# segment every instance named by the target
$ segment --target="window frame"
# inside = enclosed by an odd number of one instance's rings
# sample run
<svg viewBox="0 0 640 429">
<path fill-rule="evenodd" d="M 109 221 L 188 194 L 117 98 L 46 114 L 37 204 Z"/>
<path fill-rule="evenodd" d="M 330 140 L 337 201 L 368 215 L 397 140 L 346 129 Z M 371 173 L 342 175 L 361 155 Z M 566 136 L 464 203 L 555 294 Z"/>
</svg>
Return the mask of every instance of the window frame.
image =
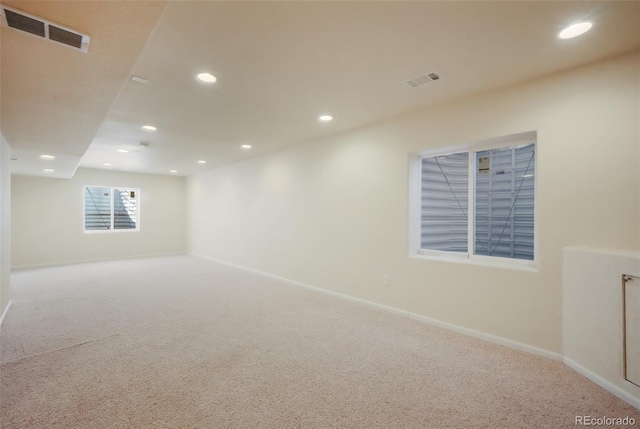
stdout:
<svg viewBox="0 0 640 429">
<path fill-rule="evenodd" d="M 526 132 L 459 145 L 430 149 L 409 155 L 409 257 L 423 259 L 465 263 L 480 265 L 536 271 L 538 266 L 538 218 L 539 206 L 537 197 L 538 187 L 537 173 L 538 169 L 538 143 L 536 131 Z M 477 163 L 475 153 L 483 151 L 518 146 L 535 143 L 534 186 L 534 253 L 533 260 L 527 260 L 475 254 L 475 195 Z M 468 182 L 468 230 L 467 235 L 468 245 L 467 252 L 459 252 L 425 249 L 421 249 L 422 189 L 422 158 L 449 155 L 467 151 L 469 161 Z"/>
<path fill-rule="evenodd" d="M 89 185 L 84 185 L 82 189 L 82 206 L 83 232 L 88 234 L 117 233 L 122 233 L 139 232 L 140 230 L 141 219 L 140 214 L 140 189 L 135 187 L 121 186 Z M 86 227 L 86 188 L 95 188 L 109 188 L 110 190 L 111 201 L 110 212 L 110 229 L 103 229 L 87 230 Z M 118 189 L 125 189 L 131 191 L 135 191 L 136 195 L 136 228 L 123 229 L 115 229 L 114 208 L 114 190 Z"/>
</svg>

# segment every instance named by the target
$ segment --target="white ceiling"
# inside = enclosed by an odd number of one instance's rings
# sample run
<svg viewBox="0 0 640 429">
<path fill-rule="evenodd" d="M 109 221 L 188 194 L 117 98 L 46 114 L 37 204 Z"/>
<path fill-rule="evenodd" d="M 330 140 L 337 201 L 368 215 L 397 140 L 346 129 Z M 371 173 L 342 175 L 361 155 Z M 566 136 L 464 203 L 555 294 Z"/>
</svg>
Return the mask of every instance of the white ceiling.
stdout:
<svg viewBox="0 0 640 429">
<path fill-rule="evenodd" d="M 54 169 L 53 177 L 71 177 L 126 80 L 138 56 L 144 47 L 150 34 L 166 7 L 166 2 L 144 1 L 139 2 L 29 1 L 2 1 L 4 5 L 90 35 L 89 53 L 85 54 L 63 45 L 45 40 L 27 33 L 7 27 L 3 17 L 0 38 L 1 63 L 0 124 L 2 133 L 12 149 L 12 157 L 19 160 L 12 162 L 12 173 L 41 175 L 44 168 Z M 43 161 L 38 158 L 43 153 L 57 156 L 56 161 Z"/>
<path fill-rule="evenodd" d="M 171 1 L 166 8 L 163 2 L 4 2 L 24 11 L 29 6 L 42 17 L 91 35 L 88 55 L 2 27 L 2 132 L 19 160 L 12 163 L 14 173 L 41 175 L 45 164 L 55 166 L 57 177 L 70 177 L 78 164 L 83 167 L 165 174 L 174 169 L 186 175 L 377 122 L 420 107 L 537 77 L 640 48 L 640 2 L 583 2 L 579 1 L 535 2 L 241 2 Z M 590 32 L 573 40 L 558 40 L 557 33 L 568 24 L 587 19 L 595 24 Z M 427 72 L 438 72 L 443 79 L 412 89 L 404 82 Z M 214 74 L 219 80 L 210 87 L 196 81 L 195 75 L 203 70 Z M 54 161 L 41 161 L 36 156 L 45 152 L 59 157 Z M 320 114 L 331 114 L 335 119 L 328 124 L 316 121 Z M 139 129 L 145 123 L 159 128 L 152 134 Z M 149 80 L 146 85 L 130 81 L 132 74 Z M 254 146 L 249 152 L 240 149 L 241 143 Z"/>
</svg>

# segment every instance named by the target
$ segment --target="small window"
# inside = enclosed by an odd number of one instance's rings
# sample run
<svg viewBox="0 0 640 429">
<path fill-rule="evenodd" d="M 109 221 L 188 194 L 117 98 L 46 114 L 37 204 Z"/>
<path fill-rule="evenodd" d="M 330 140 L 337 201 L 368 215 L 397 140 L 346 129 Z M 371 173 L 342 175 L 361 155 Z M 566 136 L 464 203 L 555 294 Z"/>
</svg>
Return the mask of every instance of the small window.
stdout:
<svg viewBox="0 0 640 429">
<path fill-rule="evenodd" d="M 534 261 L 535 257 L 535 141 L 530 143 L 520 143 L 487 149 L 449 152 L 444 151 L 420 158 L 420 254 L 448 254 L 453 256 L 506 258 L 512 260 Z"/>
<path fill-rule="evenodd" d="M 94 186 L 86 186 L 84 194 L 85 220 L 85 231 L 139 230 L 138 214 L 139 210 L 139 190 L 127 188 L 117 188 Z"/>
</svg>

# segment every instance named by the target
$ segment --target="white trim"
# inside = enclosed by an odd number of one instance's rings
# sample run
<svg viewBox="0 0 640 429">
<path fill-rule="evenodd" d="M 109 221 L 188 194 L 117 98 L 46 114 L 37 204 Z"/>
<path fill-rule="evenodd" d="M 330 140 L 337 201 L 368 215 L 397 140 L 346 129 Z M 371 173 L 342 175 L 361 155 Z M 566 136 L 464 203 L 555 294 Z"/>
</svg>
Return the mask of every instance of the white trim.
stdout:
<svg viewBox="0 0 640 429">
<path fill-rule="evenodd" d="M 408 240 L 408 252 L 409 256 L 415 254 L 420 247 L 420 233 L 421 227 L 420 223 L 421 199 L 421 157 L 417 154 L 410 153 L 408 156 Z"/>
<path fill-rule="evenodd" d="M 601 387 L 628 403 L 632 406 L 640 410 L 640 398 L 633 395 L 610 381 L 595 373 L 571 359 L 565 356 L 563 358 L 563 363 Z M 631 383 L 627 382 L 631 385 Z"/>
<path fill-rule="evenodd" d="M 135 255 L 100 258 L 81 260 L 66 261 L 42 264 L 35 264 L 15 266 L 11 267 L 12 272 L 60 266 L 81 264 L 107 261 L 124 260 L 143 258 L 150 258 L 167 256 L 186 255 L 187 251 L 180 251 L 176 252 L 159 253 Z"/>
<path fill-rule="evenodd" d="M 4 310 L 1 316 L 0 317 L 0 326 L 3 324 L 8 314 L 10 308 L 12 304 L 12 301 L 10 300 Z"/>
<path fill-rule="evenodd" d="M 473 142 L 456 145 L 424 150 L 416 153 L 419 158 L 436 156 L 441 155 L 447 155 L 464 152 L 475 152 L 522 145 L 532 143 L 532 141 L 537 142 L 537 131 L 529 131 L 493 138 L 485 139 Z"/>
<path fill-rule="evenodd" d="M 531 261 L 494 257 L 489 257 L 477 255 L 470 257 L 465 253 L 455 254 L 452 252 L 430 253 L 438 251 L 430 251 L 420 250 L 418 253 L 409 255 L 410 258 L 439 261 L 442 262 L 450 262 L 489 267 L 512 269 L 524 271 L 537 272 L 539 267 L 535 262 Z"/>
<path fill-rule="evenodd" d="M 124 232 L 131 233 L 139 232 L 141 230 L 137 229 L 111 229 L 109 230 L 84 230 L 85 235 L 86 234 L 94 234 L 115 233 L 120 233 Z"/>
<path fill-rule="evenodd" d="M 444 258 L 449 259 L 461 259 L 459 258 L 468 259 L 470 254 L 467 252 L 443 251 L 437 250 L 423 249 L 419 249 L 418 252 L 419 255 Z"/>
<path fill-rule="evenodd" d="M 421 315 L 392 307 L 358 298 L 310 285 L 244 266 L 197 254 L 193 253 L 189 253 L 190 255 L 225 265 L 251 272 L 288 283 L 292 285 L 307 288 L 325 294 L 383 310 L 424 322 L 428 324 L 480 339 L 551 359 L 557 361 L 562 361 L 562 354 L 526 344 L 495 335 L 485 333 Z"/>
<path fill-rule="evenodd" d="M 404 312 L 397 310 L 400 314 L 405 313 L 408 317 L 425 322 L 432 325 L 456 332 L 482 340 L 505 346 L 511 348 L 532 354 L 537 355 L 557 361 L 562 361 L 562 354 L 548 350 L 523 343 L 506 338 L 486 333 L 435 319 L 409 312 Z"/>
</svg>

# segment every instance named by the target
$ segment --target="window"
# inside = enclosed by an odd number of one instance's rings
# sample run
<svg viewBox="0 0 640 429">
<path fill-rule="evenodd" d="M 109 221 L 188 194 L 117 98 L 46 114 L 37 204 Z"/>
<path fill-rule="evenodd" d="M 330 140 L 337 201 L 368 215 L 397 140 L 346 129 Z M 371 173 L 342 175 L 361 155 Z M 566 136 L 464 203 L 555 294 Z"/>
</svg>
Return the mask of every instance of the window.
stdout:
<svg viewBox="0 0 640 429">
<path fill-rule="evenodd" d="M 507 261 L 535 261 L 535 133 L 500 139 L 480 144 L 423 153 L 419 158 L 419 210 L 418 228 L 412 228 L 412 234 L 420 234 L 413 251 L 424 255 L 465 257 L 472 259 L 487 259 Z"/>
<path fill-rule="evenodd" d="M 426 249 L 455 252 L 468 252 L 468 174 L 469 168 L 468 153 L 458 153 L 447 155 L 422 158 L 422 178 L 421 249 Z"/>
<path fill-rule="evenodd" d="M 138 214 L 139 212 L 139 190 L 126 188 L 117 188 L 94 186 L 86 186 L 84 192 L 84 207 L 85 231 L 139 230 Z"/>
</svg>

